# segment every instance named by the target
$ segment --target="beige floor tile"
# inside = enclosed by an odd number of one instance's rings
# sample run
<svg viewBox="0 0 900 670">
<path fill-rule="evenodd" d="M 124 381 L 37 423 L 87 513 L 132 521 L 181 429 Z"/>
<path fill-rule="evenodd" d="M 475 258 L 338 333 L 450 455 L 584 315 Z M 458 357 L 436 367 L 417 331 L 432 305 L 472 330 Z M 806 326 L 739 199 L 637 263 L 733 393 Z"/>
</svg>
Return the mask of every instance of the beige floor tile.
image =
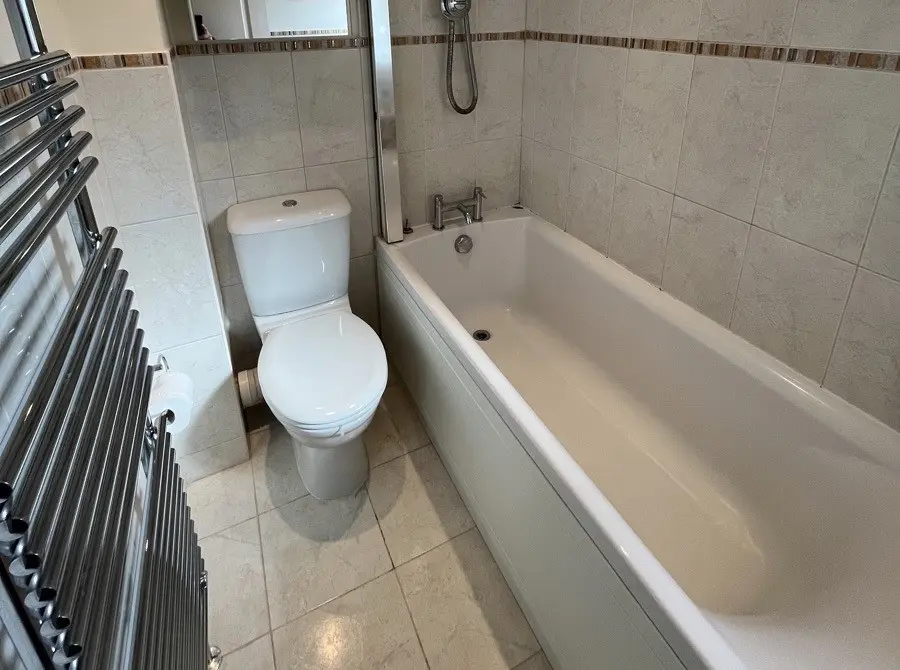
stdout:
<svg viewBox="0 0 900 670">
<path fill-rule="evenodd" d="M 398 383 L 387 388 L 383 396 L 383 403 L 391 417 L 402 440 L 410 445 L 407 452 L 430 443 L 430 439 L 421 421 L 415 406 L 404 385 Z"/>
<path fill-rule="evenodd" d="M 410 446 L 401 439 L 398 431 L 386 409 L 383 399 L 377 409 L 371 423 L 363 435 L 363 441 L 367 451 L 370 467 L 373 468 L 406 453 L 410 450 Z"/>
<path fill-rule="evenodd" d="M 515 670 L 553 670 L 549 662 L 543 652 L 540 652 L 526 661 L 516 667 Z"/>
<path fill-rule="evenodd" d="M 249 462 L 220 472 L 195 482 L 187 487 L 188 502 L 199 538 L 203 538 L 252 518 L 257 515 L 254 493 L 252 468 Z"/>
<path fill-rule="evenodd" d="M 278 670 L 426 670 L 427 666 L 395 575 L 391 572 L 307 614 L 273 633 Z"/>
<path fill-rule="evenodd" d="M 269 632 L 269 623 L 257 518 L 247 521 L 212 535 L 199 542 L 209 576 L 209 640 L 226 654 Z"/>
<path fill-rule="evenodd" d="M 477 530 L 473 530 L 400 567 L 396 571 L 408 603 L 431 670 L 457 670 L 464 668 L 483 670 L 506 670 L 514 667 L 534 654 L 540 647 L 515 599 Z"/>
<path fill-rule="evenodd" d="M 271 635 L 267 635 L 246 646 L 225 656 L 220 670 L 275 670 L 275 664 L 272 649 Z"/>
<path fill-rule="evenodd" d="M 356 497 L 326 502 L 307 496 L 259 516 L 270 609 L 273 627 L 279 627 L 321 604 L 341 595 L 390 570 L 392 565 L 373 511 L 365 491 L 361 491 Z"/>
<path fill-rule="evenodd" d="M 251 434 L 249 438 L 257 507 L 260 514 L 309 494 L 301 479 L 297 468 L 292 441 L 285 428 L 277 422 Z"/>
<path fill-rule="evenodd" d="M 474 526 L 472 519 L 434 448 L 428 446 L 372 469 L 368 486 L 369 495 L 394 564 L 400 565 L 430 550 Z"/>
</svg>

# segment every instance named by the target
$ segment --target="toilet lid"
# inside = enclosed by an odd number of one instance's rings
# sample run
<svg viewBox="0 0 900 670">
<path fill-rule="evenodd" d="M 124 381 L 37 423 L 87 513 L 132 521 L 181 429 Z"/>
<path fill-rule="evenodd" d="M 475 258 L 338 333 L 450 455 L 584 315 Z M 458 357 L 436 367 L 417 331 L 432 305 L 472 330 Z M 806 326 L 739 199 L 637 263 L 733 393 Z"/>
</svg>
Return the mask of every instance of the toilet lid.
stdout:
<svg viewBox="0 0 900 670">
<path fill-rule="evenodd" d="M 311 427 L 333 426 L 357 415 L 376 404 L 384 391 L 387 380 L 387 364 L 383 347 L 377 335 L 365 322 L 348 312 L 333 312 L 278 327 L 266 337 L 259 361 L 258 376 L 263 395 L 273 412 L 298 426 Z"/>
</svg>

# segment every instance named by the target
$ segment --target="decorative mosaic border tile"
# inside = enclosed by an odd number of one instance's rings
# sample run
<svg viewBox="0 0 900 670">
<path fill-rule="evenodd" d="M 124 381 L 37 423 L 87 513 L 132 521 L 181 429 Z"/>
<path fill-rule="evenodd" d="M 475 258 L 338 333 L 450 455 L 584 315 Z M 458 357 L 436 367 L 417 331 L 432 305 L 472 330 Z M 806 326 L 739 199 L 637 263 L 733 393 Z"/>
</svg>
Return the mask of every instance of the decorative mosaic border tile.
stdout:
<svg viewBox="0 0 900 670">
<path fill-rule="evenodd" d="M 530 30 L 526 32 L 526 40 L 604 46 L 675 53 L 703 55 L 823 65 L 837 67 L 900 72 L 900 54 L 890 53 L 833 50 L 762 45 L 751 45 L 683 40 L 672 40 L 541 32 Z"/>
<path fill-rule="evenodd" d="M 120 54 L 89 56 L 82 56 L 74 58 L 78 70 L 90 70 L 113 69 L 160 66 L 166 66 L 169 62 L 169 54 L 164 52 L 149 52 L 151 53 Z"/>
<path fill-rule="evenodd" d="M 439 35 L 405 36 L 392 37 L 392 46 L 404 46 L 438 44 L 446 44 L 448 41 L 448 34 L 441 34 Z M 475 33 L 472 37 L 474 42 L 495 41 L 523 41 L 526 37 L 526 31 L 512 31 L 510 32 L 495 32 Z M 464 35 L 457 34 L 455 38 L 455 42 L 463 42 L 465 39 Z"/>
<path fill-rule="evenodd" d="M 371 42 L 369 38 L 355 37 L 336 38 L 310 37 L 305 39 L 295 39 L 291 40 L 275 39 L 212 42 L 201 42 L 179 45 L 173 48 L 174 55 L 181 56 L 214 55 L 240 53 L 258 53 L 334 49 L 368 48 Z M 391 38 L 392 46 L 402 46 L 436 44 L 446 44 L 448 39 L 448 34 L 434 35 L 399 36 Z M 525 39 L 526 31 L 513 31 L 509 32 L 495 32 L 477 33 L 473 35 L 473 42 L 493 41 L 521 41 Z M 464 36 L 456 35 L 456 41 L 464 41 Z"/>
<path fill-rule="evenodd" d="M 369 38 L 359 37 L 325 38 L 319 37 L 304 39 L 272 39 L 258 40 L 198 42 L 189 44 L 178 45 L 173 48 L 175 56 L 190 56 L 253 53 L 288 52 L 295 51 L 338 49 L 351 49 L 368 47 L 370 43 Z"/>
</svg>

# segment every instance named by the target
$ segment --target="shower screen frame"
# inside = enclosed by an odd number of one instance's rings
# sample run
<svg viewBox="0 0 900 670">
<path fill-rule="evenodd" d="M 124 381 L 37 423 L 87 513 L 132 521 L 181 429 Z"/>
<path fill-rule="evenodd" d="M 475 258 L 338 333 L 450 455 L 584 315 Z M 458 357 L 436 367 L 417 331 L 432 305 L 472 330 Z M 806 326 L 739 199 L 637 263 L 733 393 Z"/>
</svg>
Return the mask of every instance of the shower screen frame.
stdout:
<svg viewBox="0 0 900 670">
<path fill-rule="evenodd" d="M 373 87 L 376 159 L 378 170 L 379 194 L 381 213 L 381 236 L 388 244 L 404 240 L 404 220 L 399 171 L 399 158 L 397 140 L 396 109 L 393 72 L 389 0 L 368 0 L 371 48 L 372 83 Z"/>
</svg>

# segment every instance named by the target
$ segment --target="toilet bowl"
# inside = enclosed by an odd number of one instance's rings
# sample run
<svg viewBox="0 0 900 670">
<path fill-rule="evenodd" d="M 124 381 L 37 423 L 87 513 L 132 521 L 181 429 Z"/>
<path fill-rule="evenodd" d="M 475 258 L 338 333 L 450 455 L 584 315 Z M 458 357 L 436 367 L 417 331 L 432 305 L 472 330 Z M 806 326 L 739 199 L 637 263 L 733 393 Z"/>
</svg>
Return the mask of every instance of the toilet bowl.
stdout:
<svg viewBox="0 0 900 670">
<path fill-rule="evenodd" d="M 325 500 L 355 495 L 366 482 L 369 469 L 362 434 L 371 422 L 387 383 L 387 362 L 382 344 L 371 327 L 352 313 L 348 299 L 350 204 L 340 191 L 332 189 L 290 195 L 234 205 L 228 210 L 227 221 L 254 321 L 263 341 L 257 372 L 262 396 L 292 438 L 297 467 L 304 484 L 314 497 Z"/>
<path fill-rule="evenodd" d="M 258 374 L 262 393 L 274 415 L 285 427 L 292 439 L 299 473 L 305 485 L 314 497 L 326 500 L 353 495 L 365 484 L 368 474 L 368 459 L 361 435 L 371 422 L 387 383 L 387 363 L 383 347 L 375 332 L 347 309 L 337 309 L 278 327 L 268 333 L 259 359 Z"/>
</svg>

